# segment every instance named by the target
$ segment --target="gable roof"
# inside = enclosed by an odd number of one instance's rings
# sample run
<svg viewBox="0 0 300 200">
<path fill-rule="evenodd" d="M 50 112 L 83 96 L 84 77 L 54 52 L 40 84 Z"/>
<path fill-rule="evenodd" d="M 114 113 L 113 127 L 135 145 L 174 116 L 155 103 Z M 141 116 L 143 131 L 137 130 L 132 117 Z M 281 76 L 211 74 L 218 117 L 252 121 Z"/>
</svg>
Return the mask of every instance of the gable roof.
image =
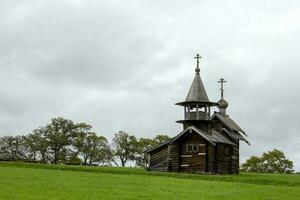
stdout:
<svg viewBox="0 0 300 200">
<path fill-rule="evenodd" d="M 225 128 L 223 128 L 222 131 L 224 131 L 228 136 L 234 140 L 240 140 L 244 141 L 248 144 L 250 145 L 250 142 L 242 135 L 237 132 L 233 131 L 230 131 Z"/>
<path fill-rule="evenodd" d="M 212 137 L 213 141 L 220 143 L 223 143 L 231 145 L 237 145 L 234 143 L 224 136 L 225 135 L 220 132 L 215 130 L 213 130 L 212 133 Z"/>
<path fill-rule="evenodd" d="M 228 128 L 233 131 L 241 132 L 242 133 L 246 136 L 247 136 L 247 135 L 244 130 L 239 127 L 228 115 L 225 115 L 225 116 L 217 112 L 215 112 L 213 116 L 210 118 L 212 119 L 216 117 L 217 118 Z"/>
<path fill-rule="evenodd" d="M 201 136 L 210 143 L 215 146 L 217 142 L 218 143 L 222 143 L 232 145 L 237 145 L 231 141 L 227 138 L 220 132 L 216 130 L 212 130 L 212 134 L 209 134 L 204 131 L 199 129 L 194 126 L 190 126 L 184 130 L 170 140 L 163 143 L 147 150 L 146 153 L 148 153 L 176 141 L 177 140 L 182 136 L 189 131 L 193 131 L 200 135 Z"/>
<path fill-rule="evenodd" d="M 214 145 L 215 145 L 215 142 L 212 140 L 211 135 L 210 135 L 207 133 L 193 126 L 190 126 L 184 130 L 176 136 L 173 138 L 172 138 L 170 142 L 174 142 L 175 141 L 185 134 L 188 131 L 192 131 L 192 130 L 199 134 L 201 136 L 209 142 Z"/>
<path fill-rule="evenodd" d="M 149 149 L 144 152 L 147 153 L 148 153 L 157 149 L 159 149 L 159 148 L 169 144 L 171 140 L 164 142 Z"/>
<path fill-rule="evenodd" d="M 202 81 L 199 74 L 200 73 L 196 73 L 195 77 L 193 81 L 185 101 L 196 101 L 209 102 L 209 100 L 205 89 Z"/>
</svg>

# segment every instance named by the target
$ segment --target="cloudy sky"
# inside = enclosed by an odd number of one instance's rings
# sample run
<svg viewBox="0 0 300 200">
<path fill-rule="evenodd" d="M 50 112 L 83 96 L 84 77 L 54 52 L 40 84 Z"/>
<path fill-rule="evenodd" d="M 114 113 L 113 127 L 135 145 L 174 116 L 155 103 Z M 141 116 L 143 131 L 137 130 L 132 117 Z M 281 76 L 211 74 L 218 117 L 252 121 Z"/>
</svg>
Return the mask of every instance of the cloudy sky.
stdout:
<svg viewBox="0 0 300 200">
<path fill-rule="evenodd" d="M 300 5 L 299 1 L 208 1 L 145 1 L 137 0 L 123 1 L 45 0 L 1 0 L 0 5 L 0 135 L 27 134 L 33 129 L 46 124 L 51 118 L 59 116 L 69 118 L 76 122 L 86 122 L 91 124 L 98 133 L 109 138 L 119 130 L 124 130 L 139 137 L 152 137 L 161 133 L 174 136 L 181 131 L 182 127 L 173 121 L 183 118 L 183 109 L 173 104 L 184 99 L 194 76 L 195 61 L 193 58 L 197 52 L 203 57 L 201 61 L 201 75 L 211 101 L 218 101 L 220 94 L 217 80 L 223 76 L 227 81 L 225 97 L 229 103 L 228 114 L 248 133 L 251 146 L 241 144 L 241 160 L 275 148 L 282 150 L 294 162 L 296 170 L 300 171 L 300 123 L 299 119 L 300 105 L 300 55 Z"/>
</svg>

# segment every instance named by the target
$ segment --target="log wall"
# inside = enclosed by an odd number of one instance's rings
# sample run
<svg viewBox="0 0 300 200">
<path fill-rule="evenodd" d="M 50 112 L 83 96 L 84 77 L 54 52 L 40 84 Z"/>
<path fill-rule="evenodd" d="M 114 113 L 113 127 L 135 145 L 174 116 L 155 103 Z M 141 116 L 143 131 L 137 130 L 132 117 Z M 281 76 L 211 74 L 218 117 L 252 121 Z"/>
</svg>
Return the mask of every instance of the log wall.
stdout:
<svg viewBox="0 0 300 200">
<path fill-rule="evenodd" d="M 162 147 L 151 152 L 150 153 L 150 160 L 149 167 L 151 170 L 162 171 L 168 171 L 168 145 L 166 145 Z"/>
<path fill-rule="evenodd" d="M 170 166 L 169 171 L 174 172 L 179 172 L 180 169 L 179 164 L 180 164 L 179 161 L 179 145 L 178 143 L 174 143 L 169 145 L 169 150 Z"/>
<path fill-rule="evenodd" d="M 180 154 L 179 159 L 179 163 L 180 171 L 185 172 L 201 172 L 199 171 L 205 172 L 206 170 L 206 140 L 205 140 L 198 134 L 194 132 L 188 133 L 190 132 L 188 132 L 178 141 L 180 145 L 180 151 L 179 149 Z M 199 148 L 197 152 L 189 152 L 187 148 L 188 144 L 189 146 L 191 144 L 195 145 Z"/>
<path fill-rule="evenodd" d="M 180 138 L 175 142 L 161 147 L 151 152 L 150 153 L 150 161 L 149 166 L 151 170 L 163 171 L 180 172 L 208 172 L 221 174 L 234 173 L 239 173 L 239 143 L 235 146 L 227 144 L 217 143 L 213 145 L 207 141 L 198 134 L 194 132 L 188 132 Z M 188 152 L 186 146 L 190 144 L 199 145 L 199 152 Z"/>
</svg>

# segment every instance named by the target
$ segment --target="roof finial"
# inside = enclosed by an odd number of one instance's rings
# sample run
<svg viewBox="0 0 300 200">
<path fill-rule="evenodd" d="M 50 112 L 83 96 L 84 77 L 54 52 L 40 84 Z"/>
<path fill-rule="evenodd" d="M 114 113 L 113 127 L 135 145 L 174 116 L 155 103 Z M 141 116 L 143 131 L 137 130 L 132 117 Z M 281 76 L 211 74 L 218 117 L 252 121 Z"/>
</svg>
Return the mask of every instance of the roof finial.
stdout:
<svg viewBox="0 0 300 200">
<path fill-rule="evenodd" d="M 224 84 L 224 83 L 228 82 L 226 81 L 222 78 L 217 82 L 221 84 L 221 89 L 220 87 L 221 93 L 221 99 L 223 99 L 224 95 L 224 86 L 223 88 Z"/>
<path fill-rule="evenodd" d="M 203 57 L 199 56 L 199 54 L 197 54 L 196 57 L 193 58 L 197 59 L 197 66 L 195 70 L 196 74 L 199 74 L 200 71 L 199 64 L 200 63 L 199 60 L 201 58 Z"/>
</svg>

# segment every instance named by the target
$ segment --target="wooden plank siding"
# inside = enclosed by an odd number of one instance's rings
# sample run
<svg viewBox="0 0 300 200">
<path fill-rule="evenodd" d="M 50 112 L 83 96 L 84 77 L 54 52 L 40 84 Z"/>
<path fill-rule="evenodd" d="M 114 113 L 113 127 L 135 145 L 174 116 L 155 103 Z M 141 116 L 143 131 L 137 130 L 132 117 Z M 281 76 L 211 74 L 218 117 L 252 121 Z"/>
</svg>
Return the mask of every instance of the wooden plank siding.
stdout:
<svg viewBox="0 0 300 200">
<path fill-rule="evenodd" d="M 162 147 L 155 150 L 150 153 L 150 160 L 149 167 L 151 170 L 164 171 L 168 171 L 168 145 L 166 145 Z"/>
<path fill-rule="evenodd" d="M 208 167 L 207 171 L 210 172 L 215 172 L 215 146 L 207 142 L 208 156 Z"/>
<path fill-rule="evenodd" d="M 227 144 L 217 144 L 216 160 L 217 164 L 217 168 L 215 172 L 221 174 L 233 173 L 232 164 L 232 157 L 231 146 Z"/>
<path fill-rule="evenodd" d="M 235 146 L 227 144 L 220 143 L 212 144 L 195 132 L 193 130 L 192 132 L 188 132 L 182 136 L 177 140 L 171 143 L 165 145 L 161 147 L 150 152 L 150 160 L 149 162 L 150 170 L 162 171 L 179 172 L 205 172 L 222 174 L 235 173 L 239 173 L 239 143 Z M 192 144 L 198 146 L 198 152 L 193 152 L 189 151 L 187 147 Z"/>
<path fill-rule="evenodd" d="M 198 134 L 194 132 L 188 132 L 179 140 L 180 146 L 180 152 L 179 150 L 180 156 L 179 155 L 180 162 L 180 166 L 179 164 L 180 171 L 185 172 L 205 172 L 206 170 L 206 140 L 205 140 Z M 189 152 L 187 151 L 187 147 L 190 143 L 191 144 L 198 146 L 199 150 L 198 152 Z"/>
<path fill-rule="evenodd" d="M 180 168 L 179 167 L 180 163 L 179 152 L 179 144 L 177 143 L 173 143 L 169 145 L 169 150 L 170 166 L 169 171 L 174 172 L 179 172 Z"/>
</svg>

